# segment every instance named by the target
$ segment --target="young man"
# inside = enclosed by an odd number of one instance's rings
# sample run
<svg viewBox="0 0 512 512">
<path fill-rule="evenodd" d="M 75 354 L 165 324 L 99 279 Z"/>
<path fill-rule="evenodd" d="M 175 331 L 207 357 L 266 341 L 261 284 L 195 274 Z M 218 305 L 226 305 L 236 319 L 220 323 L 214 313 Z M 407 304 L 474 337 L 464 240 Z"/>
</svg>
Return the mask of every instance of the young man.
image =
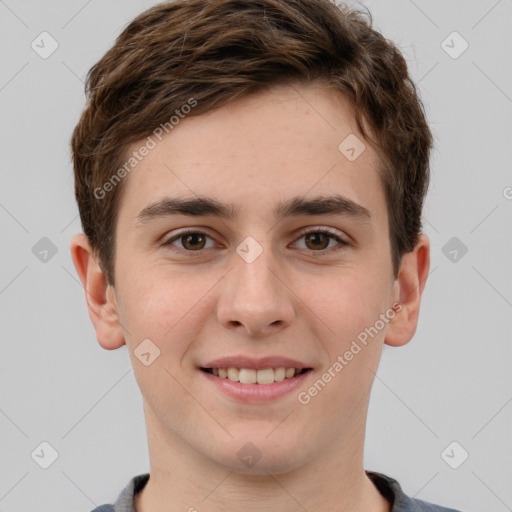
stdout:
<svg viewBox="0 0 512 512">
<path fill-rule="evenodd" d="M 402 346 L 411 339 L 417 326 L 421 297 L 429 267 L 429 240 L 420 232 L 422 204 L 427 188 L 432 137 L 401 52 L 374 30 L 364 15 L 326 0 L 184 0 L 157 5 L 134 20 L 90 72 L 87 81 L 88 104 L 72 137 L 76 192 L 84 233 L 74 236 L 70 247 L 100 345 L 108 351 L 127 345 L 144 402 L 151 466 L 149 474 L 135 476 L 113 505 L 100 506 L 95 512 L 160 512 L 303 511 L 363 512 L 448 511 L 405 496 L 395 479 L 363 469 L 363 450 L 368 401 L 383 344 Z"/>
</svg>

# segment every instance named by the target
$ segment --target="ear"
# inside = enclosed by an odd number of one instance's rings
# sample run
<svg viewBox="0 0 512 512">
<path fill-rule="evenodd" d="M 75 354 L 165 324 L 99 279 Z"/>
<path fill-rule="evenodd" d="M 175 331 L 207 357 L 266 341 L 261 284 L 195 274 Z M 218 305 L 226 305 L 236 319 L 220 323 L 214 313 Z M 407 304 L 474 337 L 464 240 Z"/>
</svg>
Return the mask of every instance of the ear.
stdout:
<svg viewBox="0 0 512 512">
<path fill-rule="evenodd" d="M 96 260 L 92 249 L 86 236 L 81 233 L 73 236 L 70 245 L 71 255 L 76 269 L 85 291 L 85 296 L 90 317 L 95 329 L 98 341 L 101 346 L 108 350 L 116 349 L 125 344 L 124 332 L 119 320 L 118 307 L 113 286 L 109 285 L 104 274 Z"/>
<path fill-rule="evenodd" d="M 430 264 L 430 241 L 426 235 L 421 234 L 418 242 L 412 251 L 403 255 L 398 276 L 395 281 L 393 295 L 394 304 L 398 303 L 395 316 L 390 322 L 386 334 L 385 343 L 392 346 L 403 346 L 411 340 L 416 330 L 419 316 L 421 297 L 428 275 Z"/>
</svg>

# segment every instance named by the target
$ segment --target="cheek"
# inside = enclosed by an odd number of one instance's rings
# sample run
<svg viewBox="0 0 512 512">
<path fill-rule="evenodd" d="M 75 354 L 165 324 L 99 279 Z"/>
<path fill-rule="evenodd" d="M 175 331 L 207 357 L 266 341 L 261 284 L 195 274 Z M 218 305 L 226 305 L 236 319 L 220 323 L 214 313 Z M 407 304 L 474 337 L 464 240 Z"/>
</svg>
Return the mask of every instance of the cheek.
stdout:
<svg viewBox="0 0 512 512">
<path fill-rule="evenodd" d="M 180 306 L 173 293 L 163 293 L 164 287 L 148 280 L 133 280 L 123 289 L 123 305 L 120 311 L 121 320 L 128 330 L 128 338 L 135 344 L 140 337 L 153 339 L 157 341 L 161 340 L 163 333 L 172 328 L 174 316 L 178 315 Z"/>
<path fill-rule="evenodd" d="M 317 288 L 314 296 L 310 298 L 311 309 L 316 314 L 318 329 L 317 335 L 321 340 L 322 348 L 326 354 L 323 366 L 316 381 L 311 388 L 304 390 L 311 397 L 319 396 L 310 400 L 313 408 L 320 417 L 325 414 L 325 406 L 329 403 L 329 411 L 333 416 L 352 414 L 356 417 L 356 412 L 366 403 L 380 359 L 387 324 L 380 319 L 387 309 L 386 293 L 390 293 L 383 283 L 376 282 L 368 277 L 364 277 L 360 274 L 351 278 L 346 276 L 337 283 L 331 278 L 329 286 L 322 290 Z"/>
<path fill-rule="evenodd" d="M 392 291 L 392 285 L 381 278 L 378 273 L 355 271 L 343 275 L 327 277 L 323 285 L 316 283 L 315 287 L 310 287 L 311 292 L 306 302 L 310 304 L 312 309 L 317 315 L 329 328 L 328 332 L 336 340 L 336 344 L 344 344 L 357 336 L 360 332 L 373 325 L 387 309 Z"/>
<path fill-rule="evenodd" d="M 150 272 L 134 276 L 124 282 L 120 312 L 120 321 L 126 329 L 126 339 L 135 377 L 145 401 L 152 411 L 164 417 L 167 425 L 173 430 L 179 429 L 183 411 L 190 407 L 190 401 L 182 386 L 188 387 L 181 367 L 189 349 L 198 337 L 201 326 L 200 318 L 206 315 L 207 301 L 200 301 L 207 291 L 191 285 L 190 279 L 176 277 L 150 276 Z M 149 364 L 144 364 L 143 352 L 150 352 Z M 143 341 L 149 339 L 154 345 Z"/>
<path fill-rule="evenodd" d="M 193 279 L 189 276 L 181 274 L 164 275 L 158 272 L 145 272 L 124 283 L 120 313 L 120 321 L 127 331 L 126 336 L 128 345 L 133 349 L 144 339 L 149 338 L 158 346 L 164 359 L 168 364 L 173 366 L 181 361 L 183 355 L 193 340 L 197 338 L 198 334 L 211 306 L 208 300 L 207 293 L 214 283 L 214 279 Z"/>
<path fill-rule="evenodd" d="M 391 293 L 390 283 L 373 273 L 356 271 L 327 280 L 325 286 L 315 288 L 315 295 L 311 297 L 312 308 L 322 322 L 317 322 L 322 332 L 317 333 L 321 338 L 326 355 L 325 366 L 322 370 L 326 380 L 330 382 L 322 393 L 325 400 L 332 404 L 333 410 L 338 413 L 358 407 L 358 403 L 364 403 L 369 392 L 378 366 L 388 323 L 381 320 L 381 315 L 386 313 L 389 304 L 388 299 Z M 324 323 L 329 329 L 323 328 Z"/>
</svg>

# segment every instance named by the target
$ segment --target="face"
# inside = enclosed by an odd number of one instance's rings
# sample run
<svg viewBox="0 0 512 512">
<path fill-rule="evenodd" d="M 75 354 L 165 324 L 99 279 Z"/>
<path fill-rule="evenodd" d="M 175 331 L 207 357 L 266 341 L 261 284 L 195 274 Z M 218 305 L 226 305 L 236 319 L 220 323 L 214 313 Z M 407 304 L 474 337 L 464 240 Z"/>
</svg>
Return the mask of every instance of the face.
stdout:
<svg viewBox="0 0 512 512">
<path fill-rule="evenodd" d="M 379 159 L 368 143 L 356 160 L 361 147 L 342 152 L 338 145 L 351 134 L 363 141 L 349 107 L 343 98 L 321 88 L 296 86 L 276 88 L 196 117 L 185 118 L 138 165 L 125 181 L 116 230 L 115 302 L 123 339 L 128 345 L 136 377 L 143 396 L 150 439 L 164 447 L 180 447 L 197 460 L 244 472 L 289 471 L 362 443 L 368 398 L 384 340 L 394 323 L 392 305 L 399 298 L 392 268 L 386 200 L 378 172 Z M 226 367 L 230 376 L 247 382 L 236 382 L 224 377 Z"/>
</svg>

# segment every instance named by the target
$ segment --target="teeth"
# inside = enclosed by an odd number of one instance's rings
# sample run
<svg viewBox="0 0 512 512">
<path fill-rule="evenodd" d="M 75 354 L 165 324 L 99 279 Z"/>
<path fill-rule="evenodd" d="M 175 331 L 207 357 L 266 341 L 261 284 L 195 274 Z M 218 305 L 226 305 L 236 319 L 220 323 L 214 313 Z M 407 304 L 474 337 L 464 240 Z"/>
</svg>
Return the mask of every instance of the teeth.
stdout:
<svg viewBox="0 0 512 512">
<path fill-rule="evenodd" d="M 227 369 L 227 378 L 232 381 L 236 382 L 239 381 L 239 376 L 240 372 L 238 368 L 234 368 L 232 367 Z"/>
<path fill-rule="evenodd" d="M 287 368 L 285 372 L 285 377 L 288 378 L 292 378 L 295 374 L 295 369 L 293 368 Z"/>
<path fill-rule="evenodd" d="M 239 379 L 240 383 L 247 384 L 253 384 L 257 382 L 257 375 L 258 371 L 253 369 L 246 369 L 242 368 L 239 372 Z"/>
<path fill-rule="evenodd" d="M 281 367 L 282 368 L 278 368 L 274 369 L 274 381 L 279 382 L 285 379 L 286 373 L 286 372 L 285 368 Z"/>
<path fill-rule="evenodd" d="M 257 370 L 257 383 L 260 384 L 270 384 L 274 382 L 274 370 L 270 368 L 268 369 Z"/>
<path fill-rule="evenodd" d="M 280 367 L 278 368 L 269 368 L 257 370 L 253 369 L 229 367 L 230 368 L 212 368 L 212 374 L 221 378 L 226 378 L 234 382 L 239 382 L 245 384 L 254 384 L 256 383 L 264 385 L 282 381 L 286 378 L 292 378 L 301 371 L 300 369 Z"/>
</svg>

